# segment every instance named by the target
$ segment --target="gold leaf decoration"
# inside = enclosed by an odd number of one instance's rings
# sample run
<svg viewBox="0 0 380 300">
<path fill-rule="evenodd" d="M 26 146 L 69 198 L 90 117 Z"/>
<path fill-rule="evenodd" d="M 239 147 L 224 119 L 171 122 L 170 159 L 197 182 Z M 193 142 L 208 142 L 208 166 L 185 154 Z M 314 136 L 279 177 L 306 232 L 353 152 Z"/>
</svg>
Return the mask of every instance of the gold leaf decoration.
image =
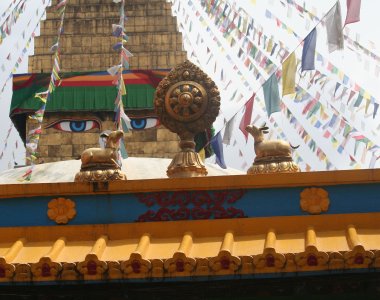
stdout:
<svg viewBox="0 0 380 300">
<path fill-rule="evenodd" d="M 311 188 L 307 188 L 303 190 L 300 194 L 300 205 L 302 210 L 307 212 L 310 214 L 319 214 L 328 210 L 330 202 L 327 191 L 321 188 L 317 188 L 313 187 Z"/>
<path fill-rule="evenodd" d="M 68 199 L 60 197 L 58 198 L 52 199 L 48 204 L 48 209 L 47 214 L 50 219 L 54 221 L 58 224 L 66 224 L 72 219 L 76 216 L 75 202 L 69 199 Z"/>
</svg>

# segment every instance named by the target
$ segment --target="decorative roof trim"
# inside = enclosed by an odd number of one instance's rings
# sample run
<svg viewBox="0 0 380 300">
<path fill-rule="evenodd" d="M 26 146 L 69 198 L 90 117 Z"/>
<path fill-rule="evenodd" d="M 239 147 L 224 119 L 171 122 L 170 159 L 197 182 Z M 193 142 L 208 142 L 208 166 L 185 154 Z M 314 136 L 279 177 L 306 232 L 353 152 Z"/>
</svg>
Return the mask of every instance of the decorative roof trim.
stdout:
<svg viewBox="0 0 380 300">
<path fill-rule="evenodd" d="M 281 187 L 310 186 L 325 186 L 338 185 L 357 184 L 380 183 L 380 169 L 367 169 L 365 170 L 349 170 L 289 173 L 264 174 L 256 175 L 238 175 L 189 178 L 156 179 L 142 180 L 129 180 L 127 184 L 123 182 L 110 182 L 103 186 L 95 185 L 91 183 L 78 183 L 80 182 L 61 183 L 10 184 L 1 185 L 2 192 L 0 198 L 7 198 L 39 196 L 74 195 L 109 194 L 132 193 L 148 192 L 206 190 L 237 189 L 251 189 Z"/>
<path fill-rule="evenodd" d="M 178 249 L 171 258 L 161 259 L 144 259 L 139 251 L 149 247 L 149 238 L 146 234 L 141 238 L 135 252 L 131 254 L 129 260 L 111 261 L 103 261 L 101 257 L 107 246 L 108 236 L 102 236 L 96 240 L 92 248 L 83 261 L 71 263 L 54 261 L 65 244 L 65 239 L 61 238 L 56 241 L 47 255 L 43 257 L 36 263 L 24 263 L 20 264 L 7 262 L 4 258 L 0 258 L 0 282 L 27 282 L 81 280 L 91 281 L 128 279 L 133 278 L 147 279 L 156 278 L 187 277 L 258 274 L 270 273 L 275 274 L 314 271 L 348 270 L 357 269 L 372 271 L 379 267 L 378 260 L 380 249 L 367 250 L 360 243 L 354 226 L 349 225 L 346 231 L 346 237 L 351 250 L 336 252 L 324 252 L 319 250 L 316 238 L 316 233 L 313 228 L 307 229 L 305 239 L 305 251 L 296 253 L 275 253 L 275 234 L 272 229 L 268 231 L 263 252 L 259 254 L 250 254 L 250 249 L 246 249 L 248 254 L 239 256 L 234 255 L 235 234 L 230 230 L 225 233 L 219 252 L 216 256 L 200 258 L 190 256 L 193 245 L 192 233 L 185 233 Z"/>
</svg>

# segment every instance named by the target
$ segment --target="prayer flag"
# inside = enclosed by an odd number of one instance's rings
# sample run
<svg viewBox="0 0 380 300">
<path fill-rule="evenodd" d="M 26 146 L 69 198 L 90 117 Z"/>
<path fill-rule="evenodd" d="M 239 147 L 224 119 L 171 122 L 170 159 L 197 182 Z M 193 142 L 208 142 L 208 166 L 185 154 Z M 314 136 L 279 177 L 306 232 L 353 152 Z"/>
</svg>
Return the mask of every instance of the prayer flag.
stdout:
<svg viewBox="0 0 380 300">
<path fill-rule="evenodd" d="M 198 153 L 199 157 L 200 157 L 202 162 L 205 162 L 206 157 L 205 156 L 205 150 L 203 147 Z"/>
<path fill-rule="evenodd" d="M 221 168 L 226 169 L 227 167 L 224 160 L 223 148 L 222 141 L 221 132 L 218 132 L 218 134 L 212 138 L 210 143 L 211 143 L 212 148 L 216 156 L 216 162 Z"/>
<path fill-rule="evenodd" d="M 354 23 L 360 21 L 360 12 L 361 0 L 347 0 L 347 13 L 345 23 L 344 25 L 351 24 L 349 23 Z"/>
<path fill-rule="evenodd" d="M 263 88 L 265 103 L 268 116 L 269 116 L 274 112 L 276 112 L 280 111 L 280 99 L 278 85 L 278 81 L 275 73 L 273 73 L 269 79 L 264 83 Z"/>
<path fill-rule="evenodd" d="M 234 117 L 227 122 L 224 133 L 223 138 L 223 143 L 229 146 L 231 141 L 233 128 L 234 126 L 236 114 Z"/>
<path fill-rule="evenodd" d="M 129 69 L 130 66 L 128 60 L 123 57 L 122 56 L 122 61 L 124 69 Z"/>
<path fill-rule="evenodd" d="M 129 158 L 128 157 L 128 155 L 124 141 L 124 139 L 120 139 L 120 154 L 123 159 Z"/>
<path fill-rule="evenodd" d="M 62 0 L 60 1 L 58 0 L 58 5 L 57 3 L 56 9 L 58 9 L 65 5 L 66 5 L 66 0 Z"/>
<path fill-rule="evenodd" d="M 120 37 L 121 36 L 123 31 L 123 27 L 120 25 L 116 24 L 112 24 L 112 35 L 118 37 Z"/>
<path fill-rule="evenodd" d="M 62 16 L 63 12 L 64 13 L 66 6 L 65 5 L 61 7 L 56 10 L 57 14 L 60 16 Z"/>
<path fill-rule="evenodd" d="M 122 96 L 127 94 L 126 88 L 124 82 L 123 78 L 121 78 L 120 81 L 120 87 L 119 85 L 120 92 Z"/>
<path fill-rule="evenodd" d="M 255 92 L 247 102 L 246 101 L 245 107 L 245 111 L 242 119 L 240 123 L 239 128 L 241 130 L 245 137 L 247 143 L 248 137 L 248 133 L 245 128 L 246 128 L 249 124 L 250 126 L 253 107 L 254 100 L 255 94 Z"/>
<path fill-rule="evenodd" d="M 379 104 L 377 103 L 372 103 L 374 104 L 373 119 L 375 118 L 379 107 Z"/>
<path fill-rule="evenodd" d="M 305 39 L 304 42 L 302 56 L 302 71 L 309 70 L 314 70 L 315 68 L 315 62 L 314 64 L 315 56 L 316 43 L 317 33 L 316 28 L 314 28 L 308 35 Z"/>
<path fill-rule="evenodd" d="M 296 60 L 295 51 L 288 56 L 288 58 L 283 62 L 282 67 L 282 95 L 284 96 L 286 95 L 295 93 L 295 84 L 296 64 Z"/>
<path fill-rule="evenodd" d="M 359 107 L 363 99 L 363 96 L 359 93 L 358 97 L 355 102 L 354 105 L 354 107 Z"/>
<path fill-rule="evenodd" d="M 341 14 L 341 10 L 339 1 L 337 1 L 336 5 L 330 10 L 326 17 L 326 28 L 327 32 L 328 48 L 330 53 L 336 50 L 344 49 L 343 48 L 343 40 L 344 42 L 343 36 L 342 25 Z"/>
<path fill-rule="evenodd" d="M 122 55 L 126 60 L 130 59 L 128 58 L 133 56 L 133 55 L 132 53 L 123 47 L 122 48 Z"/>
<path fill-rule="evenodd" d="M 51 52 L 53 53 L 57 51 L 58 47 L 58 42 L 54 44 L 50 49 Z"/>
<path fill-rule="evenodd" d="M 107 69 L 107 71 L 110 75 L 115 76 L 119 71 L 121 67 L 121 65 L 116 65 L 114 66 L 113 66 Z"/>
<path fill-rule="evenodd" d="M 122 42 L 119 42 L 114 45 L 113 46 L 113 50 L 117 51 L 121 49 L 122 47 Z"/>
<path fill-rule="evenodd" d="M 130 126 L 131 121 L 129 117 L 125 114 L 123 107 L 120 111 L 120 118 L 122 125 L 122 127 L 124 132 L 129 132 L 129 129 L 132 129 L 131 124 Z"/>
</svg>

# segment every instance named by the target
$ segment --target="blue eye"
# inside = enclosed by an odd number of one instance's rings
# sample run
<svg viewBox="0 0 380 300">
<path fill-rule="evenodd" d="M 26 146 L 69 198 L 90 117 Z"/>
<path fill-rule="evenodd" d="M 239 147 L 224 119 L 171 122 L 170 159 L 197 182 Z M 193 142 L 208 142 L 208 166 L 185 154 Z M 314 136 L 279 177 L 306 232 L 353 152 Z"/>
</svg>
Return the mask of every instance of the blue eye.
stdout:
<svg viewBox="0 0 380 300">
<path fill-rule="evenodd" d="M 140 118 L 142 119 L 131 119 L 131 125 L 132 129 L 144 129 L 146 125 L 146 123 L 147 123 L 145 118 Z"/>
<path fill-rule="evenodd" d="M 131 120 L 130 124 L 130 129 L 135 130 L 141 130 L 150 128 L 155 127 L 159 125 L 159 121 L 157 118 L 153 117 L 145 117 L 143 118 L 130 118 Z"/>
<path fill-rule="evenodd" d="M 68 132 L 75 132 L 75 133 L 88 131 L 94 128 L 100 128 L 100 122 L 96 120 L 68 120 L 62 119 L 64 120 L 59 120 L 52 123 L 47 126 L 46 127 L 46 128 L 50 128 L 52 127 L 58 130 Z"/>
<path fill-rule="evenodd" d="M 69 125 L 71 130 L 71 131 L 76 132 L 80 132 L 85 130 L 86 125 L 86 121 L 71 121 Z"/>
</svg>

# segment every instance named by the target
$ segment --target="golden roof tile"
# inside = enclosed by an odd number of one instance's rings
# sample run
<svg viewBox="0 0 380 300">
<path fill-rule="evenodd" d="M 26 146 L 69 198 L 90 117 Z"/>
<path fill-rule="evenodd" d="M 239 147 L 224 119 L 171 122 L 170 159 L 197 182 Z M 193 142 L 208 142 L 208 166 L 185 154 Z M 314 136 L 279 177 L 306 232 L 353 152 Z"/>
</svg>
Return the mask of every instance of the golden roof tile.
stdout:
<svg viewBox="0 0 380 300">
<path fill-rule="evenodd" d="M 247 228 L 239 229 L 237 224 L 226 220 L 179 222 L 178 228 L 169 229 L 170 224 L 163 222 L 155 223 L 144 227 L 152 229 L 150 233 L 139 233 L 135 224 L 106 225 L 108 232 L 97 236 L 95 229 L 90 235 L 87 231 L 91 228 L 100 230 L 103 225 L 64 227 L 59 233 L 67 234 L 52 240 L 47 235 L 45 241 L 41 241 L 41 237 L 34 238 L 29 233 L 29 241 L 25 238 L 17 239 L 12 243 L 1 243 L 0 248 L 0 281 L 16 282 L 78 280 L 106 280 L 136 278 L 233 275 L 336 270 L 377 268 L 380 264 L 380 230 L 374 223 L 372 228 L 363 228 L 349 224 L 342 227 L 338 230 L 331 230 L 317 226 L 304 226 L 291 233 L 283 233 L 289 230 L 272 228 L 268 229 L 265 234 L 255 232 L 254 226 L 257 220 L 245 220 Z M 123 238 L 112 237 L 113 226 L 124 230 Z M 205 230 L 211 223 L 220 229 L 223 234 Z M 179 232 L 186 224 L 192 231 Z M 284 217 L 283 227 L 291 228 Z M 42 228 L 28 228 L 32 232 Z"/>
</svg>

